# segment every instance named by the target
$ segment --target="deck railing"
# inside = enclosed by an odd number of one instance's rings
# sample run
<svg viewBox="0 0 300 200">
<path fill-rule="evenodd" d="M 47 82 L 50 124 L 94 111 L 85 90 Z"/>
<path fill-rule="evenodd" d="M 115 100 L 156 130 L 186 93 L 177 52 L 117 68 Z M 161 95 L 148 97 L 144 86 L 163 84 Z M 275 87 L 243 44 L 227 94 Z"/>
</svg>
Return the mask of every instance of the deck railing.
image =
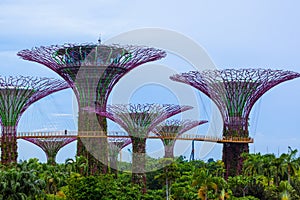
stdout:
<svg viewBox="0 0 300 200">
<path fill-rule="evenodd" d="M 18 132 L 17 134 L 17 138 L 47 138 L 72 137 L 93 138 L 93 137 L 97 138 L 101 137 L 106 138 L 106 137 L 113 138 L 129 138 L 129 136 L 124 132 L 115 132 L 111 135 L 106 136 L 104 131 L 79 131 L 81 132 L 75 131 L 49 131 L 47 132 Z M 248 137 L 244 137 L 222 136 L 214 136 L 194 134 L 184 134 L 178 137 L 174 137 L 174 134 L 170 133 L 171 134 L 166 134 L 165 136 L 161 136 L 151 135 L 147 137 L 150 139 L 167 139 L 186 140 L 190 140 L 203 141 L 221 143 L 254 143 L 253 138 Z"/>
</svg>

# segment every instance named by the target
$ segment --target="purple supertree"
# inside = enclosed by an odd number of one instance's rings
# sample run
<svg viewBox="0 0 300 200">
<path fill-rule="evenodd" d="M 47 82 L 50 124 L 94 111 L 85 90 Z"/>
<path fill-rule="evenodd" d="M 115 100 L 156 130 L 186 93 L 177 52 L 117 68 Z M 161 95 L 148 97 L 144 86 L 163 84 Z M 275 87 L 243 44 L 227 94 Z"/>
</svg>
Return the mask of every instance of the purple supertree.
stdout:
<svg viewBox="0 0 300 200">
<path fill-rule="evenodd" d="M 187 106 L 183 106 L 167 104 L 160 105 L 156 104 L 140 104 L 136 105 L 130 104 L 122 104 L 118 105 L 112 105 L 108 106 L 106 111 L 104 111 L 100 108 L 96 108 L 95 112 L 102 116 L 104 116 L 119 124 L 128 134 L 130 136 L 132 143 L 132 182 L 142 185 L 144 194 L 146 191 L 146 183 L 145 166 L 146 144 L 146 140 L 149 134 L 155 127 L 157 125 L 168 118 L 177 114 L 184 111 L 191 109 L 193 107 Z"/>
<path fill-rule="evenodd" d="M 40 78 L 17 76 L 19 77 L 9 77 L 0 77 L 0 117 L 2 129 L 2 133 L 1 158 L 2 164 L 8 164 L 13 162 L 17 162 L 17 128 L 19 120 L 24 111 L 32 104 L 42 98 L 48 95 L 53 93 L 70 87 L 65 81 L 55 79 L 47 78 Z"/>
<path fill-rule="evenodd" d="M 32 143 L 38 146 L 45 152 L 47 159 L 47 163 L 53 165 L 57 164 L 56 163 L 56 156 L 59 150 L 68 144 L 78 139 L 76 138 L 78 137 L 58 137 L 56 138 L 23 138 L 23 139 Z"/>
<path fill-rule="evenodd" d="M 107 131 L 106 117 L 97 116 L 93 113 L 88 113 L 81 109 L 87 106 L 95 106 L 95 101 L 97 101 L 98 107 L 104 110 L 106 106 L 108 97 L 116 83 L 128 72 L 138 66 L 148 62 L 158 60 L 166 56 L 164 51 L 152 48 L 140 46 L 126 46 L 112 45 L 108 46 L 99 44 L 84 44 L 80 45 L 76 44 L 67 44 L 63 45 L 54 45 L 47 47 L 39 47 L 28 50 L 19 51 L 18 55 L 26 60 L 37 62 L 44 65 L 57 73 L 67 81 L 73 89 L 78 101 L 79 108 L 78 125 L 79 136 L 84 136 L 85 131 L 97 131 L 101 136 L 105 136 Z M 91 139 L 86 137 L 79 137 L 78 141 L 77 150 L 77 155 L 83 155 L 88 158 L 90 171 L 93 173 L 100 167 L 98 161 L 100 159 L 103 163 L 107 163 L 107 142 L 106 138 Z M 102 154 L 96 160 L 89 152 L 95 152 Z M 102 170 L 105 174 L 108 168 L 102 165 Z M 95 150 L 99 145 L 103 146 Z"/>
<path fill-rule="evenodd" d="M 118 174 L 118 167 L 117 165 L 118 155 L 121 150 L 127 146 L 132 143 L 130 138 L 126 138 L 118 137 L 118 136 L 123 135 L 124 135 L 124 132 L 114 131 L 115 132 L 110 131 L 108 137 L 108 143 L 110 163 L 110 167 L 111 171 L 115 174 L 116 178 Z M 117 136 L 117 137 L 111 137 L 113 136 Z"/>
<path fill-rule="evenodd" d="M 165 154 L 164 158 L 174 158 L 174 149 L 175 143 L 178 137 L 179 137 L 187 131 L 195 127 L 208 122 L 208 121 L 203 120 L 199 121 L 185 120 L 180 120 L 175 119 L 171 120 L 167 120 L 164 122 L 158 125 L 151 131 L 160 137 L 163 143 L 165 150 Z"/>
<path fill-rule="evenodd" d="M 226 69 L 224 70 L 209 70 L 200 72 L 198 71 L 191 71 L 187 73 L 177 74 L 170 77 L 172 80 L 188 84 L 194 87 L 210 97 L 220 110 L 223 120 L 223 136 L 235 136 L 249 138 L 248 125 L 249 115 L 252 108 L 256 101 L 266 92 L 273 87 L 285 81 L 300 77 L 299 73 L 288 71 L 265 69 Z M 223 146 L 223 159 L 226 170 L 226 177 L 240 174 L 242 167 L 243 160 L 240 153 L 249 152 L 248 143 L 225 143 Z"/>
</svg>

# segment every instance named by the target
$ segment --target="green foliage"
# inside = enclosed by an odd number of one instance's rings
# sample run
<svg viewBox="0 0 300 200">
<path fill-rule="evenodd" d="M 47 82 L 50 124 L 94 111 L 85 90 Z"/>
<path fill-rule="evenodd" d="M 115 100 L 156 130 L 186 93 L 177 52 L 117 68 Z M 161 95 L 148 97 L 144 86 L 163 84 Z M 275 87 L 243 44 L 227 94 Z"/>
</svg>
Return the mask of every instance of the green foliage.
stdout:
<svg viewBox="0 0 300 200">
<path fill-rule="evenodd" d="M 44 182 L 40 179 L 39 178 L 33 170 L 29 171 L 22 171 L 15 168 L 10 168 L 12 169 L 1 170 L 0 173 L 0 199 L 6 200 L 11 199 L 11 200 L 28 199 L 34 199 L 34 198 L 39 196 L 43 196 L 43 194 L 42 190 L 44 187 Z"/>
<path fill-rule="evenodd" d="M 140 186 L 132 184 L 127 178 L 123 179 L 122 177 L 117 179 L 112 175 L 88 176 L 85 177 L 78 174 L 72 174 L 68 181 L 67 180 L 68 186 L 67 191 L 65 192 L 67 199 L 72 200 L 88 199 L 93 200 L 93 199 L 98 200 L 120 199 L 121 200 L 130 199 L 134 200 L 135 199 L 141 199 L 142 195 Z"/>
<path fill-rule="evenodd" d="M 244 197 L 233 197 L 229 199 L 231 200 L 261 200 L 257 198 L 252 196 L 246 196 Z"/>
<path fill-rule="evenodd" d="M 223 162 L 210 160 L 207 162 L 197 160 L 189 162 L 183 157 L 173 160 L 147 158 L 148 168 L 157 169 L 147 174 L 147 193 L 143 194 L 141 190 L 141 186 L 132 183 L 132 177 L 130 172 L 119 172 L 117 177 L 113 174 L 93 176 L 88 175 L 88 161 L 82 157 L 75 157 L 75 159 L 69 159 L 63 164 L 52 165 L 41 163 L 36 159 L 31 159 L 10 166 L 0 165 L 0 200 L 9 199 L 68 200 L 93 199 L 97 200 L 105 199 L 128 200 L 132 199 L 137 200 L 157 200 L 164 199 L 168 196 L 170 200 L 220 199 L 218 200 L 233 199 L 254 200 L 258 199 L 263 200 L 270 200 L 287 199 L 296 200 L 300 199 L 300 159 L 295 157 L 295 150 L 290 150 L 287 154 L 283 154 L 278 157 L 272 154 L 263 155 L 259 154 L 244 154 L 244 166 L 242 175 L 231 177 L 226 180 L 223 178 L 224 174 L 224 166 Z M 124 167 L 129 168 L 129 163 L 122 163 Z"/>
</svg>

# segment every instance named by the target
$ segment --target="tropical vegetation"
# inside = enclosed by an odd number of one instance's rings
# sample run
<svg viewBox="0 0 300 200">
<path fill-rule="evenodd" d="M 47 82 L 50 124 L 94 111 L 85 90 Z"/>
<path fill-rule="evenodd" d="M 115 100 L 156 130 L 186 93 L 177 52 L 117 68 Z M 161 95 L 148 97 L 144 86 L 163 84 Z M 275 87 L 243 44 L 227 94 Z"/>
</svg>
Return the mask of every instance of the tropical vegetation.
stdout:
<svg viewBox="0 0 300 200">
<path fill-rule="evenodd" d="M 40 200 L 102 200 L 108 200 L 112 199 L 121 200 L 154 200 L 166 199 L 171 200 L 193 200 L 197 199 L 206 200 L 223 200 L 227 199 L 238 200 L 296 200 L 300 199 L 300 157 L 297 157 L 297 150 L 289 149 L 288 153 L 284 153 L 278 156 L 271 154 L 243 154 L 244 163 L 242 174 L 224 179 L 224 165 L 222 161 L 215 161 L 211 158 L 206 162 L 200 160 L 188 161 L 183 157 L 178 158 L 172 162 L 162 159 L 158 162 L 168 162 L 170 164 L 160 169 L 147 173 L 147 193 L 143 194 L 141 186 L 132 183 L 131 174 L 125 170 L 129 166 L 129 163 L 119 163 L 123 170 L 119 171 L 117 177 L 115 173 L 111 173 L 100 175 L 89 175 L 88 170 L 88 163 L 86 159 L 82 157 L 75 157 L 75 159 L 67 159 L 65 163 L 53 165 L 38 162 L 38 159 L 30 159 L 10 166 L 0 165 L 0 200 L 31 200 L 35 199 Z"/>
</svg>

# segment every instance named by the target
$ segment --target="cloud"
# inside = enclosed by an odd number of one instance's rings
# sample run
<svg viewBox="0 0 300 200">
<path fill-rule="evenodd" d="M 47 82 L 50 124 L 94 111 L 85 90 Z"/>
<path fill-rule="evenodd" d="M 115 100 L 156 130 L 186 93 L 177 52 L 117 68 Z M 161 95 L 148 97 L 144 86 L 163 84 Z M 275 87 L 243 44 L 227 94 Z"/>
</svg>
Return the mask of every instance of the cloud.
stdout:
<svg viewBox="0 0 300 200">
<path fill-rule="evenodd" d="M 0 33 L 1 37 L 5 36 L 9 38 L 19 35 L 28 39 L 32 37 L 36 39 L 41 38 L 72 38 L 81 36 L 86 38 L 89 36 L 94 38 L 95 42 L 100 31 L 108 31 L 114 27 L 118 27 L 122 24 L 127 24 L 126 19 L 119 18 L 116 14 L 122 12 L 121 8 L 117 9 L 117 2 L 108 3 L 107 1 L 93 1 L 76 3 L 69 1 L 51 1 L 46 3 L 43 1 L 36 1 L 24 2 L 13 1 L 12 3 L 2 4 L 0 8 L 0 25 L 6 28 Z"/>
</svg>

